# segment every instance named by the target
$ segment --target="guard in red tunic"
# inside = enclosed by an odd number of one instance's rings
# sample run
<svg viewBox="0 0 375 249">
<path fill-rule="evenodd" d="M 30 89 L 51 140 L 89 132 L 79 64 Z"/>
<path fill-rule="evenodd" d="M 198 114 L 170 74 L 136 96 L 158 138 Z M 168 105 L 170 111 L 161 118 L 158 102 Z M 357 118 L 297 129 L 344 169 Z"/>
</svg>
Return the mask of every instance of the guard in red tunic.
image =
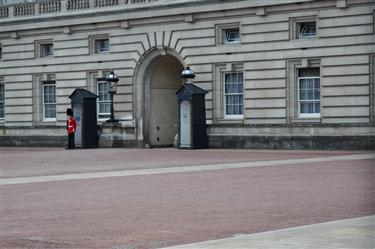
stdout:
<svg viewBox="0 0 375 249">
<path fill-rule="evenodd" d="M 72 109 L 68 108 L 66 111 L 67 115 L 67 127 L 68 141 L 68 145 L 67 149 L 73 149 L 75 148 L 74 135 L 74 134 L 76 130 L 76 121 L 73 116 L 73 112 Z"/>
</svg>

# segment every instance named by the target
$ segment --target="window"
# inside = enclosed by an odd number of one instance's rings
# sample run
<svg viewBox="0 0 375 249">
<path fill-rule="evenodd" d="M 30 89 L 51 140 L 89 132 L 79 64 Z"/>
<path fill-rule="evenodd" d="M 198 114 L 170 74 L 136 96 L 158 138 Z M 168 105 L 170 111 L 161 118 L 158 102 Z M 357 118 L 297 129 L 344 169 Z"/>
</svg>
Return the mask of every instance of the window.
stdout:
<svg viewBox="0 0 375 249">
<path fill-rule="evenodd" d="M 53 56 L 53 44 L 41 44 L 40 53 L 40 57 Z"/>
<path fill-rule="evenodd" d="M 241 38 L 240 31 L 240 25 L 239 23 L 235 23 L 233 24 L 217 25 L 216 28 L 216 35 L 217 33 L 216 39 L 216 43 L 219 44 L 236 44 L 240 43 L 240 36 Z"/>
<path fill-rule="evenodd" d="M 96 48 L 98 53 L 110 52 L 109 51 L 109 40 L 107 39 L 103 39 L 105 40 L 96 40 Z"/>
<path fill-rule="evenodd" d="M 299 113 L 300 116 L 320 116 L 320 75 L 319 68 L 305 68 L 303 69 L 298 69 L 298 91 Z"/>
<path fill-rule="evenodd" d="M 240 37 L 239 28 L 233 28 L 231 29 L 225 29 L 223 30 L 224 34 L 224 42 L 225 44 L 230 43 L 239 43 L 240 41 Z"/>
<path fill-rule="evenodd" d="M 4 83 L 0 78 L 0 120 L 3 119 L 4 119 L 5 115 L 5 94 L 4 87 Z"/>
<path fill-rule="evenodd" d="M 2 59 L 2 44 L 0 42 L 0 59 Z"/>
<path fill-rule="evenodd" d="M 56 86 L 54 81 L 44 81 L 42 87 L 43 95 L 43 120 L 46 121 L 51 121 L 56 120 Z"/>
<path fill-rule="evenodd" d="M 214 77 L 213 88 L 213 99 L 212 122 L 216 124 L 244 124 L 244 90 L 243 67 L 243 63 L 226 63 L 224 64 L 214 64 L 214 72 L 213 79 Z"/>
<path fill-rule="evenodd" d="M 316 38 L 318 35 L 318 20 L 317 16 L 309 16 L 305 17 L 296 17 L 290 18 L 290 39 L 292 40 L 307 39 Z"/>
<path fill-rule="evenodd" d="M 51 40 L 41 40 L 35 42 L 35 47 L 36 57 L 49 57 L 53 56 L 54 52 L 53 47 L 53 41 Z"/>
<path fill-rule="evenodd" d="M 287 123 L 320 123 L 321 121 L 322 107 L 320 102 L 321 96 L 320 69 L 321 64 L 320 62 L 320 58 L 304 58 L 300 59 L 288 59 L 287 62 Z"/>
<path fill-rule="evenodd" d="M 315 37 L 316 35 L 316 22 L 300 22 L 302 23 L 297 23 L 297 34 L 298 38 L 306 38 Z"/>
<path fill-rule="evenodd" d="M 100 81 L 100 79 L 97 83 L 98 104 L 98 118 L 101 119 L 109 118 L 110 117 L 111 99 L 111 95 L 109 94 L 109 90 L 110 86 L 109 82 L 105 81 Z"/>
<path fill-rule="evenodd" d="M 224 86 L 225 116 L 227 118 L 243 118 L 243 74 L 238 72 L 232 72 L 230 73 L 225 73 L 224 76 Z"/>
<path fill-rule="evenodd" d="M 57 116 L 56 110 L 57 106 L 56 99 L 56 78 L 55 74 L 33 74 L 33 89 L 32 91 L 33 97 L 32 101 L 33 103 L 32 107 L 33 111 L 33 122 L 35 126 L 42 125 L 54 125 L 56 124 L 51 122 L 56 121 Z"/>
<path fill-rule="evenodd" d="M 91 36 L 90 39 L 90 53 L 93 54 L 104 53 L 108 53 L 110 48 L 109 43 L 109 36 L 107 35 L 99 35 L 97 36 Z"/>
</svg>

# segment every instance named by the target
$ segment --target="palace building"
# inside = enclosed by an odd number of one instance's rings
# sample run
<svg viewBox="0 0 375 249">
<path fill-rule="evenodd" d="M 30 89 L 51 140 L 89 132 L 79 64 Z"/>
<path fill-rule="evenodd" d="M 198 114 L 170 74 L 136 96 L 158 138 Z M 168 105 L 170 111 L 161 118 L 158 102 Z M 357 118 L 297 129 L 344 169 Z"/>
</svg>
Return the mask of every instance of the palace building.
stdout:
<svg viewBox="0 0 375 249">
<path fill-rule="evenodd" d="M 71 107 L 71 94 L 77 89 L 86 89 L 97 96 L 96 104 L 99 147 L 149 147 L 174 146 L 179 130 L 179 105 L 175 94 L 182 86 L 181 73 L 188 65 L 195 75 L 194 84 L 207 92 L 204 100 L 209 148 L 341 149 L 375 149 L 375 2 L 371 0 L 62 0 L 19 1 L 2 0 L 0 7 L 0 145 L 64 146 L 66 142 L 66 109 Z M 114 114 L 119 123 L 109 123 L 111 104 L 110 83 L 105 78 L 112 70 L 118 77 L 117 91 L 113 96 Z"/>
</svg>

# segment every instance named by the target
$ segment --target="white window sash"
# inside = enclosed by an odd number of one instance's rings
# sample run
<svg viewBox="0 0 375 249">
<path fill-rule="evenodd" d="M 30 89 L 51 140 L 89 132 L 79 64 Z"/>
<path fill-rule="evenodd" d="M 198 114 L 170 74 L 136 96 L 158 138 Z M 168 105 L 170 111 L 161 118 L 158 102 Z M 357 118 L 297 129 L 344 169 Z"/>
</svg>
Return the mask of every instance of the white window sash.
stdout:
<svg viewBox="0 0 375 249">
<path fill-rule="evenodd" d="M 56 90 L 56 85 L 51 83 L 47 83 L 49 84 L 43 84 L 42 86 L 43 92 L 42 92 L 43 114 L 43 121 L 56 121 Z M 52 86 L 55 88 L 54 90 L 55 102 L 51 102 L 47 103 L 45 101 L 45 88 Z M 49 105 L 54 105 L 55 107 L 55 116 L 54 118 L 46 117 L 46 106 Z"/>
<path fill-rule="evenodd" d="M 98 116 L 98 120 L 107 120 L 110 116 L 111 113 L 109 112 L 100 112 L 100 104 L 111 104 L 111 98 L 110 94 L 108 100 L 100 100 L 100 93 L 99 89 L 100 89 L 99 85 L 102 84 L 109 84 L 108 82 L 104 81 L 98 81 L 97 84 L 97 95 L 99 96 L 98 99 L 97 104 Z M 104 116 L 106 117 L 101 117 Z"/>
<path fill-rule="evenodd" d="M 298 116 L 302 118 L 311 118 L 320 117 L 321 115 L 321 108 L 319 112 L 320 113 L 301 113 L 301 104 L 304 103 L 312 103 L 314 104 L 319 103 L 319 105 L 321 101 L 319 97 L 319 100 L 301 100 L 300 91 L 300 83 L 301 79 L 320 79 L 320 77 L 316 76 L 312 76 L 310 77 L 298 77 L 298 112 Z M 319 87 L 319 91 L 320 93 L 320 89 Z"/>
<path fill-rule="evenodd" d="M 4 85 L 1 81 L 0 84 L 1 88 L 0 95 L 2 100 L 0 100 L 0 104 L 2 105 L 3 115 L 0 116 L 0 120 L 4 120 L 5 116 L 5 92 Z"/>
<path fill-rule="evenodd" d="M 224 100 L 223 102 L 224 106 L 223 111 L 224 109 L 224 118 L 227 119 L 242 119 L 244 118 L 244 114 L 227 114 L 227 96 L 242 96 L 243 99 L 243 93 L 226 93 L 225 90 L 226 84 L 225 79 L 225 75 L 228 74 L 240 74 L 240 72 L 226 72 L 224 73 L 223 74 L 223 83 L 224 85 L 223 90 Z M 244 113 L 244 100 L 243 100 L 242 107 L 242 113 Z M 243 82 L 242 80 L 242 84 L 243 86 Z M 235 105 L 239 105 L 238 103 Z M 238 81 L 237 83 L 239 83 Z"/>
</svg>

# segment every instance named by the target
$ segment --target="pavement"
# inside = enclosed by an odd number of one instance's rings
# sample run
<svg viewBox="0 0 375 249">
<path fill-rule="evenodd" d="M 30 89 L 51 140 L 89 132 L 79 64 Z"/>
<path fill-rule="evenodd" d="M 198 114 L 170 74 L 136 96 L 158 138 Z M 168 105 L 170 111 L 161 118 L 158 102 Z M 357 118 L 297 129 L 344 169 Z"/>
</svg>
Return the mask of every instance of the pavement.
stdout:
<svg viewBox="0 0 375 249">
<path fill-rule="evenodd" d="M 375 156 L 373 152 L 333 151 L 236 150 L 119 149 L 97 149 L 68 151 L 58 148 L 0 148 L 0 249 L 153 249 L 157 248 L 182 249 L 240 249 L 244 248 L 301 249 L 319 248 L 326 249 L 374 249 L 375 181 Z"/>
<path fill-rule="evenodd" d="M 114 177 L 123 177 L 147 175 L 175 173 L 181 173 L 205 171 L 248 168 L 257 167 L 274 166 L 299 164 L 310 163 L 318 163 L 333 162 L 370 159 L 375 159 L 375 154 L 360 154 L 358 155 L 346 155 L 326 157 L 321 157 L 297 159 L 273 160 L 250 162 L 222 163 L 215 163 L 207 165 L 183 166 L 179 166 L 164 168 L 143 169 L 135 170 L 121 170 L 105 172 L 98 172 L 80 173 L 56 175 L 38 176 L 15 177 L 11 178 L 4 178 L 0 180 L 0 185 L 7 185 L 31 183 L 54 182 L 58 181 L 90 179 Z"/>
<path fill-rule="evenodd" d="M 166 249 L 252 249 L 315 249 L 319 248 L 330 249 L 371 249 L 375 248 L 375 216 L 368 216 L 359 218 L 342 220 L 305 226 L 291 228 L 247 235 L 239 235 L 229 238 L 204 242 L 178 246 L 163 248 Z"/>
</svg>

